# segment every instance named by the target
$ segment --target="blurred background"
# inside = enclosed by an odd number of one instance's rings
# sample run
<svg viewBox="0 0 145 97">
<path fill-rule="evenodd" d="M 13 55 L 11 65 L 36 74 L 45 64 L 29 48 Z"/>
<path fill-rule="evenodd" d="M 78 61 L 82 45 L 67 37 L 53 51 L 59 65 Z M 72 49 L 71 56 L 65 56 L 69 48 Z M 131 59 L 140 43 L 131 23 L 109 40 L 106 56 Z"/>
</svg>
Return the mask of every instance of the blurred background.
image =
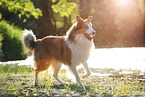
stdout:
<svg viewBox="0 0 145 97">
<path fill-rule="evenodd" d="M 96 48 L 105 48 L 128 47 L 145 47 L 145 15 L 144 17 L 145 11 L 145 0 L 0 0 L 0 61 L 17 60 L 25 59 L 29 53 L 23 46 L 21 41 L 22 35 L 22 30 L 27 29 L 31 29 L 35 34 L 37 38 L 41 38 L 48 35 L 65 35 L 66 32 L 75 21 L 76 15 L 80 15 L 84 19 L 89 16 L 93 16 L 93 21 L 92 19 L 93 27 L 97 33 L 95 37 L 94 41 Z"/>
</svg>

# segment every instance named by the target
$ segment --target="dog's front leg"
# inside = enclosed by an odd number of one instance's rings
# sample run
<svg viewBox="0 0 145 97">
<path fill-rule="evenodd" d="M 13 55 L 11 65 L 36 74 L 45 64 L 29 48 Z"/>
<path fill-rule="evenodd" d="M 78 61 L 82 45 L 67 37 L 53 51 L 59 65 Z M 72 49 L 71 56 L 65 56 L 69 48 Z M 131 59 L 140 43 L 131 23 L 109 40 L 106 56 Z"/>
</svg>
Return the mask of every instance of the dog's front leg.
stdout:
<svg viewBox="0 0 145 97">
<path fill-rule="evenodd" d="M 85 78 L 91 75 L 90 69 L 89 68 L 87 62 L 84 62 L 83 65 L 87 73 L 88 74 L 86 74 L 81 77 Z"/>
<path fill-rule="evenodd" d="M 72 65 L 70 67 L 71 72 L 75 75 L 77 81 L 81 86 L 82 84 L 82 83 L 79 76 L 77 71 L 76 66 Z"/>
</svg>

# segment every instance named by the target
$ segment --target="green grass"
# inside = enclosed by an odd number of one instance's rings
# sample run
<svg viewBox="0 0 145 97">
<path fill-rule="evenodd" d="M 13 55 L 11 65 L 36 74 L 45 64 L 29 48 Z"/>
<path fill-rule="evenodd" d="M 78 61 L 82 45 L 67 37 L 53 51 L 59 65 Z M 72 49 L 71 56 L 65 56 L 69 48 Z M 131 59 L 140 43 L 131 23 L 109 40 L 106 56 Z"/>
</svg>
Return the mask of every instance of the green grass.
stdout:
<svg viewBox="0 0 145 97">
<path fill-rule="evenodd" d="M 98 95 L 101 96 L 109 97 L 116 96 L 123 96 L 123 97 L 127 96 L 131 96 L 142 97 L 139 95 L 145 95 L 145 91 L 144 87 L 145 87 L 144 82 L 142 82 L 138 80 L 139 78 L 145 76 L 143 75 L 141 76 L 137 74 L 123 75 L 119 76 L 119 70 L 117 73 L 117 70 L 114 74 L 118 76 L 96 76 L 94 75 L 89 77 L 85 79 L 81 79 L 83 83 L 83 86 L 79 86 L 80 85 L 76 84 L 66 77 L 66 74 L 67 70 L 61 70 L 59 74 L 60 78 L 64 81 L 65 81 L 71 84 L 65 85 L 60 85 L 52 76 L 48 71 L 39 73 L 39 84 L 41 84 L 37 87 L 34 86 L 34 70 L 28 66 L 19 66 L 15 64 L 16 65 L 0 65 L 0 96 L 14 96 L 12 97 L 19 96 L 45 96 L 43 97 L 53 96 L 68 97 L 72 96 L 75 94 L 79 96 L 94 97 Z M 112 69 L 91 69 L 92 72 L 96 73 L 100 72 L 105 71 L 109 74 L 109 70 L 112 71 Z M 82 75 L 84 70 L 80 69 L 79 71 L 80 75 Z M 84 88 L 84 91 L 82 91 L 82 87 Z"/>
</svg>

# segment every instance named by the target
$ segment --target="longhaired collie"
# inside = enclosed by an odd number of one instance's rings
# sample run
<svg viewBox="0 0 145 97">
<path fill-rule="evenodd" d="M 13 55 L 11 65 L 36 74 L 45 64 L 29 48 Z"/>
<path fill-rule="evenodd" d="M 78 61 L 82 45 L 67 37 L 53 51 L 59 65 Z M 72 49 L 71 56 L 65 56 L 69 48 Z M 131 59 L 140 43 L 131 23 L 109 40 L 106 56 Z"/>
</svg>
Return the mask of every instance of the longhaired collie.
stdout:
<svg viewBox="0 0 145 97">
<path fill-rule="evenodd" d="M 35 85 L 39 84 L 38 83 L 38 76 L 39 72 L 46 70 L 51 66 L 52 67 L 54 72 L 53 76 L 59 83 L 64 84 L 64 82 L 58 77 L 58 73 L 62 65 L 63 64 L 68 65 L 70 69 L 73 74 L 74 74 L 77 81 L 81 86 L 82 84 L 78 73 L 76 67 L 77 66 L 82 63 L 87 73 L 81 77 L 85 78 L 88 77 L 91 73 L 87 63 L 93 43 L 93 38 L 96 32 L 93 30 L 91 21 L 93 17 L 91 16 L 84 20 L 80 16 L 76 16 L 76 23 L 73 24 L 71 28 L 67 31 L 66 36 L 47 36 L 41 39 L 37 39 L 31 30 L 24 30 L 23 41 L 23 42 L 26 47 L 27 48 L 32 51 L 34 55 L 35 69 Z"/>
</svg>

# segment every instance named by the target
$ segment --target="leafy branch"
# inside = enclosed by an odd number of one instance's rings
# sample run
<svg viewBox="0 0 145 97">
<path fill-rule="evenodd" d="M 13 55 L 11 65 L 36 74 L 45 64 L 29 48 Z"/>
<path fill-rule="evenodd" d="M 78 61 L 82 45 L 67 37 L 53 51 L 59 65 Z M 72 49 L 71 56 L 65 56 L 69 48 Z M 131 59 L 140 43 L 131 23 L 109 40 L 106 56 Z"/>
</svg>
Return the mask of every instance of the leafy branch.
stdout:
<svg viewBox="0 0 145 97">
<path fill-rule="evenodd" d="M 69 2 L 66 0 L 59 0 L 61 1 L 57 0 L 58 3 L 56 4 L 56 3 L 52 5 L 52 8 L 55 13 L 59 13 L 61 17 L 65 17 L 66 16 L 67 17 L 73 12 L 77 5 L 73 2 Z M 59 1 L 60 2 L 58 2 L 58 1 Z"/>
<path fill-rule="evenodd" d="M 11 12 L 16 13 L 20 13 L 19 16 L 20 18 L 22 14 L 23 15 L 25 15 L 28 19 L 30 16 L 34 16 L 35 19 L 38 19 L 40 15 L 41 17 L 42 15 L 42 13 L 40 9 L 34 7 L 34 4 L 30 1 L 32 0 L 0 0 L 0 5 L 2 8 L 6 8 Z M 1 18 L 1 14 L 0 16 Z"/>
</svg>

